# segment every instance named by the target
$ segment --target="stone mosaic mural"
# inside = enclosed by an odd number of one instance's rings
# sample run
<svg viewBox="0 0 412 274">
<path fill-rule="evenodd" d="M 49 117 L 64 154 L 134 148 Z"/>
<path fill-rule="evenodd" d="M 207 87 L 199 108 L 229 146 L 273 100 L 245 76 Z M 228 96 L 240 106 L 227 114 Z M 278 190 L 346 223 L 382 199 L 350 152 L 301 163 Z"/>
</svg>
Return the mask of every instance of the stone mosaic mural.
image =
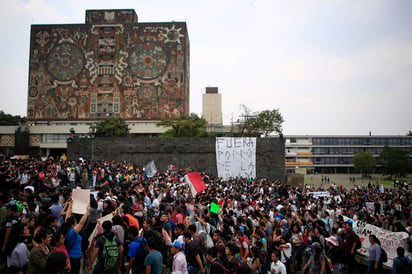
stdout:
<svg viewBox="0 0 412 274">
<path fill-rule="evenodd" d="M 56 25 L 31 25 L 31 36 L 28 99 L 28 120 L 86 120 L 103 119 L 110 116 L 131 119 L 158 119 L 189 114 L 189 41 L 185 22 L 155 23 L 138 23 L 137 16 L 134 10 L 87 10 L 86 15 L 86 24 Z"/>
</svg>

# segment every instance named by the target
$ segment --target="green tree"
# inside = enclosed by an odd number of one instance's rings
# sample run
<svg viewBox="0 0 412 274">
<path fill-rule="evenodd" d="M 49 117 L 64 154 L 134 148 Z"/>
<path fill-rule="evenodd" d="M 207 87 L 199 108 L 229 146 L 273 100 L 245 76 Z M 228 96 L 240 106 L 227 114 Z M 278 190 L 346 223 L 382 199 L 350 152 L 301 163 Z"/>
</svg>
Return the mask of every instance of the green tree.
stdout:
<svg viewBox="0 0 412 274">
<path fill-rule="evenodd" d="M 352 160 L 355 170 L 360 171 L 362 175 L 363 176 L 373 172 L 377 164 L 377 163 L 376 159 L 370 151 L 361 151 L 354 156 Z"/>
<path fill-rule="evenodd" d="M 24 124 L 26 120 L 26 118 L 18 115 L 16 116 L 9 114 L 7 114 L 2 111 L 0 111 L 0 125 L 15 125 Z"/>
<path fill-rule="evenodd" d="M 110 117 L 96 124 L 95 127 L 97 130 L 97 136 L 102 137 L 120 137 L 127 136 L 128 132 L 128 126 L 124 118 L 122 118 Z"/>
<path fill-rule="evenodd" d="M 252 133 L 261 135 L 263 133 L 266 138 L 270 133 L 274 132 L 279 133 L 282 131 L 282 124 L 284 120 L 278 108 L 273 110 L 265 110 L 260 112 L 254 117 L 248 120 L 247 125 L 247 130 Z"/>
<path fill-rule="evenodd" d="M 240 134 L 243 136 L 253 136 L 260 137 L 263 133 L 266 138 L 272 132 L 280 133 L 282 130 L 282 124 L 284 121 L 283 117 L 279 110 L 280 109 L 266 110 L 252 114 L 247 106 L 243 106 L 243 112 L 241 115 L 242 119 L 240 122 Z"/>
<path fill-rule="evenodd" d="M 383 173 L 392 176 L 394 175 L 400 177 L 404 176 L 408 173 L 409 167 L 409 157 L 408 152 L 400 148 L 394 147 L 385 146 L 380 154 L 380 162 L 383 168 Z"/>
<path fill-rule="evenodd" d="M 207 122 L 204 118 L 200 118 L 200 117 L 193 113 L 189 116 L 185 116 L 162 119 L 157 125 L 169 128 L 162 134 L 158 137 L 164 138 L 183 137 L 208 137 L 213 136 L 206 131 L 207 126 Z"/>
</svg>

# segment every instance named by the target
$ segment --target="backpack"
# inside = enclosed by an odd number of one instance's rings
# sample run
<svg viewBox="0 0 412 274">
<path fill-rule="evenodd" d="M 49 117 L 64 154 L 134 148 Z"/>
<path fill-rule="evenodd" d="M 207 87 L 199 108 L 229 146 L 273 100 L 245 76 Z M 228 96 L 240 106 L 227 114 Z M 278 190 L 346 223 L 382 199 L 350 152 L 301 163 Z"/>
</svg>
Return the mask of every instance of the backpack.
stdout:
<svg viewBox="0 0 412 274">
<path fill-rule="evenodd" d="M 217 261 L 216 260 L 212 263 L 215 264 L 216 264 L 220 266 L 220 267 L 223 271 L 223 273 L 227 274 L 231 274 L 231 272 L 227 268 Z"/>
<path fill-rule="evenodd" d="M 380 262 L 387 262 L 387 258 L 388 259 L 386 251 L 381 247 L 381 253 Z"/>
<path fill-rule="evenodd" d="M 410 266 L 406 257 L 404 257 L 399 259 L 400 263 L 399 266 L 398 271 L 397 273 L 401 274 L 412 273 L 412 268 L 411 264 Z"/>
<path fill-rule="evenodd" d="M 208 234 L 204 231 L 199 231 L 199 233 L 202 243 L 201 247 L 202 246 L 204 247 L 205 251 L 209 248 L 213 247 L 214 245 L 213 239 L 211 238 L 209 234 Z"/>
<path fill-rule="evenodd" d="M 238 265 L 238 268 L 244 265 L 244 263 L 241 259 L 240 257 L 236 256 L 232 259 L 235 260 L 236 260 Z"/>
<path fill-rule="evenodd" d="M 105 240 L 102 253 L 103 264 L 104 266 L 104 271 L 114 271 L 118 268 L 120 260 L 120 255 L 119 248 L 116 241 L 116 236 L 114 236 L 111 241 L 103 235 L 103 239 Z"/>
</svg>

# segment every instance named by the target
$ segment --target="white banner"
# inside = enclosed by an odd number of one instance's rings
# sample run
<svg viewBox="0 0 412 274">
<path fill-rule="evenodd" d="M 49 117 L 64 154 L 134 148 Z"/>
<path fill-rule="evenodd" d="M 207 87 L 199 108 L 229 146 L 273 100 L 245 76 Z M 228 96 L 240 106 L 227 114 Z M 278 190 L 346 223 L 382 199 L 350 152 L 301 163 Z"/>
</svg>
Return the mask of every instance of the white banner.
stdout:
<svg viewBox="0 0 412 274">
<path fill-rule="evenodd" d="M 311 196 L 316 199 L 320 197 L 327 198 L 331 197 L 330 196 L 330 192 L 326 191 L 320 191 L 316 192 L 309 192 L 308 191 L 307 196 Z"/>
<path fill-rule="evenodd" d="M 365 202 L 365 205 L 368 210 L 369 213 L 372 214 L 376 214 L 375 211 L 374 202 Z M 385 205 L 383 201 L 380 201 L 381 207 L 380 206 L 381 211 L 379 212 L 384 212 L 384 207 Z"/>
<path fill-rule="evenodd" d="M 368 249 L 370 247 L 369 236 L 374 235 L 379 239 L 381 243 L 381 247 L 386 251 L 388 258 L 388 262 L 384 263 L 385 267 L 390 268 L 392 267 L 393 261 L 397 254 L 396 249 L 400 246 L 404 247 L 406 257 L 409 253 L 407 252 L 408 248 L 408 241 L 409 235 L 405 232 L 395 232 L 389 231 L 379 227 L 369 224 L 363 221 L 353 221 L 353 230 L 360 238 L 362 243 L 362 247 L 356 252 L 364 258 L 369 258 Z M 345 221 L 349 219 L 349 220 L 353 220 L 344 216 Z M 362 258 L 359 259 L 363 262 Z"/>
<path fill-rule="evenodd" d="M 217 170 L 218 176 L 225 180 L 231 177 L 233 178 L 237 177 L 248 178 L 256 178 L 256 138 L 252 137 L 240 137 L 238 138 L 216 138 L 216 154 Z"/>
</svg>

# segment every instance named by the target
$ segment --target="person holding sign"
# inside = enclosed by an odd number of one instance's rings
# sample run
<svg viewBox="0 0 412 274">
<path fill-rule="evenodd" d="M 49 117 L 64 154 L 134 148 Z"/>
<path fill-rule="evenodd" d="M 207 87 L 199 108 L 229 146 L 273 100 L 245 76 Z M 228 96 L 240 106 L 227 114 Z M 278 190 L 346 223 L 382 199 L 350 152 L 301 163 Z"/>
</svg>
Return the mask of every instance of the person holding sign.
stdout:
<svg viewBox="0 0 412 274">
<path fill-rule="evenodd" d="M 86 221 L 90 211 L 90 206 L 88 206 L 85 213 L 82 217 L 78 223 L 77 220 L 72 214 L 72 205 L 73 201 L 71 201 L 69 205 L 68 210 L 66 213 L 66 220 L 64 225 L 67 230 L 65 238 L 66 244 L 66 248 L 70 258 L 71 270 L 70 274 L 76 274 L 80 273 L 80 267 L 81 265 L 80 261 L 83 254 L 82 249 L 82 242 L 83 240 L 87 241 L 87 238 L 83 239 L 80 232 L 84 225 Z M 66 231 L 63 227 L 61 231 Z"/>
</svg>

